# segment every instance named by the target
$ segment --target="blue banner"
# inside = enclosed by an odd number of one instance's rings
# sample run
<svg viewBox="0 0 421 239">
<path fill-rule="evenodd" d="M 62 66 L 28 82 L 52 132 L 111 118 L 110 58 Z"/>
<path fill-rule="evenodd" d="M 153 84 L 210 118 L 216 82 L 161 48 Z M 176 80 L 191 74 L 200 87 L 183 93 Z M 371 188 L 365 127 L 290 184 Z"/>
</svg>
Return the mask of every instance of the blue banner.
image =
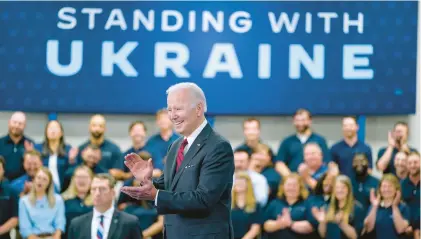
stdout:
<svg viewBox="0 0 421 239">
<path fill-rule="evenodd" d="M 410 114 L 415 112 L 416 96 L 417 24 L 418 2 L 348 2 L 0 2 L 0 95 L 0 110 L 21 110 L 34 112 L 109 113 L 153 113 L 166 105 L 166 89 L 173 84 L 185 81 L 195 82 L 204 89 L 208 102 L 208 115 L 277 115 L 290 114 L 298 108 L 306 108 L 317 115 L 362 114 Z"/>
</svg>

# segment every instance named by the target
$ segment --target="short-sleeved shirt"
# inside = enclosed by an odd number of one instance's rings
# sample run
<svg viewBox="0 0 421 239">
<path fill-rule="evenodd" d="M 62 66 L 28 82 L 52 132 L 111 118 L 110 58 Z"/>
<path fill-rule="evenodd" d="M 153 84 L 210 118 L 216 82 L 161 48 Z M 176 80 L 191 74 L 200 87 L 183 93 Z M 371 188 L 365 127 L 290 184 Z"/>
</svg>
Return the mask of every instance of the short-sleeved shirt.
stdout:
<svg viewBox="0 0 421 239">
<path fill-rule="evenodd" d="M 254 212 L 246 212 L 245 209 L 235 208 L 232 209 L 231 212 L 232 223 L 234 232 L 234 239 L 241 239 L 250 229 L 253 224 L 257 224 L 261 225 L 263 224 L 262 215 L 262 211 L 258 204 L 256 204 L 256 207 Z"/>
<path fill-rule="evenodd" d="M 384 174 L 389 173 L 395 174 L 396 176 L 396 169 L 394 165 L 395 155 L 400 151 L 396 148 L 393 148 L 393 151 L 389 163 L 386 168 L 383 172 Z M 387 149 L 387 147 L 384 147 L 380 149 L 378 153 L 377 161 L 379 161 L 382 156 L 383 156 Z M 417 150 L 411 147 L 410 146 L 410 151 L 417 151 Z"/>
<path fill-rule="evenodd" d="M 372 151 L 370 146 L 361 141 L 357 141 L 354 145 L 350 146 L 343 139 L 335 144 L 331 148 L 331 160 L 337 164 L 341 173 L 351 178 L 354 176 L 353 170 L 353 166 L 352 166 L 354 155 L 358 153 L 365 154 L 368 160 L 369 168 L 372 168 Z"/>
<path fill-rule="evenodd" d="M 4 179 L 0 181 L 0 225 L 2 225 L 10 219 L 14 217 L 18 218 L 18 203 L 17 198 L 14 194 L 10 189 L 9 187 L 8 180 Z M 0 239 L 10 239 L 10 237 L 9 233 L 7 233 L 3 235 L 0 235 Z"/>
<path fill-rule="evenodd" d="M 388 208 L 380 206 L 379 207 L 376 216 L 375 231 L 376 239 L 401 239 L 405 238 L 405 235 L 399 235 L 396 230 L 394 225 L 392 207 L 388 207 Z M 401 213 L 403 218 L 409 222 L 410 220 L 410 212 L 409 207 L 404 203 L 399 204 L 399 209 Z M 371 210 L 371 206 L 370 205 L 369 210 L 370 211 Z"/>
<path fill-rule="evenodd" d="M 352 214 L 349 216 L 348 223 L 351 226 L 356 230 L 357 235 L 360 235 L 363 228 L 363 225 L 365 217 L 365 212 L 362 206 L 359 202 L 355 202 L 354 205 Z M 326 235 L 325 239 L 346 239 L 348 238 L 344 232 L 340 229 L 339 225 L 333 222 L 328 222 L 327 225 Z"/>
<path fill-rule="evenodd" d="M 371 205 L 370 200 L 370 193 L 371 189 L 377 189 L 379 183 L 378 179 L 370 175 L 368 175 L 364 178 L 359 178 L 356 176 L 352 177 L 351 179 L 354 197 L 363 207 L 367 212 L 369 206 Z"/>
<path fill-rule="evenodd" d="M 12 140 L 8 134 L 0 139 L 0 155 L 4 157 L 6 162 L 5 167 L 5 177 L 10 180 L 13 180 L 25 174 L 25 171 L 23 167 L 23 156 L 25 151 L 24 142 L 27 140 L 32 143 L 34 141 L 24 135 L 20 141 L 16 145 Z"/>
<path fill-rule="evenodd" d="M 266 208 L 264 214 L 264 221 L 271 220 L 276 220 L 277 216 L 281 214 L 284 208 L 288 208 L 290 212 L 291 217 L 292 221 L 301 221 L 308 220 L 308 206 L 305 200 L 298 200 L 294 205 L 289 205 L 286 200 L 277 198 L 271 201 Z M 295 232 L 289 228 L 287 229 L 283 229 L 272 233 L 268 233 L 269 238 L 277 238 L 287 239 L 306 238 L 310 234 L 299 234 Z"/>
<path fill-rule="evenodd" d="M 302 143 L 296 134 L 290 136 L 283 140 L 279 148 L 275 161 L 279 161 L 284 162 L 289 169 L 293 172 L 297 172 L 299 166 L 303 161 L 303 151 L 304 145 L 311 142 L 319 144 L 323 154 L 323 161 L 326 163 L 330 162 L 330 154 L 325 138 L 313 132 L 309 137 L 305 143 Z"/>
<path fill-rule="evenodd" d="M 119 169 L 123 170 L 124 160 L 122 153 L 119 147 L 114 143 L 106 139 L 105 139 L 103 143 L 99 146 L 100 148 L 102 157 L 98 165 L 105 169 L 109 170 L 110 169 Z M 78 164 L 82 163 L 83 161 L 81 154 L 84 149 L 90 144 L 89 140 L 83 144 L 79 147 L 79 153 L 77 159 Z"/>
<path fill-rule="evenodd" d="M 416 224 L 417 220 L 419 223 L 420 213 L 420 182 L 418 182 L 415 186 L 411 181 L 408 176 L 407 178 L 401 181 L 402 198 L 406 204 L 407 204 L 410 209 L 411 213 L 411 225 Z M 417 227 L 419 228 L 419 224 Z"/>
</svg>

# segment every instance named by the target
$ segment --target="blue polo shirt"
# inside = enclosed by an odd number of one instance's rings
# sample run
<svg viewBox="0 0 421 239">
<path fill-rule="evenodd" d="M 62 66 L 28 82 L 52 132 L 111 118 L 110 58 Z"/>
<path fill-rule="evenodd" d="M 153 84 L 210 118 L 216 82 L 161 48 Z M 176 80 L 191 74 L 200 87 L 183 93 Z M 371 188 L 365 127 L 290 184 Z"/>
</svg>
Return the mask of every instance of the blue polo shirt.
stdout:
<svg viewBox="0 0 421 239">
<path fill-rule="evenodd" d="M 396 155 L 399 151 L 397 148 L 394 148 L 391 156 L 391 160 L 390 160 L 388 165 L 382 174 L 391 173 L 396 175 L 396 170 L 394 164 L 395 157 Z M 387 149 L 387 147 L 384 147 L 380 149 L 378 153 L 377 162 L 382 157 Z M 411 147 L 410 146 L 410 151 L 417 151 L 417 150 Z"/>
<path fill-rule="evenodd" d="M 13 180 L 25 174 L 25 171 L 23 167 L 23 157 L 25 150 L 24 144 L 25 140 L 32 142 L 34 141 L 24 135 L 21 139 L 16 145 L 12 140 L 8 134 L 0 139 L 0 154 L 4 157 L 6 162 L 5 167 L 5 177 L 9 179 L 9 180 Z"/>
<path fill-rule="evenodd" d="M 330 151 L 331 153 L 331 158 L 338 166 L 341 173 L 346 175 L 349 177 L 355 176 L 353 174 L 353 165 L 352 167 L 353 159 L 355 154 L 360 153 L 365 154 L 368 160 L 369 168 L 372 168 L 372 152 L 371 147 L 363 142 L 358 140 L 355 144 L 351 146 L 347 144 L 343 139 L 332 146 Z"/>
<path fill-rule="evenodd" d="M 72 220 L 77 217 L 89 212 L 93 211 L 93 206 L 87 206 L 81 198 L 75 197 L 75 198 L 64 201 L 65 208 L 66 226 L 66 232 L 67 232 Z M 66 236 L 63 238 L 67 238 L 67 234 Z"/>
<path fill-rule="evenodd" d="M 276 198 L 276 195 L 278 191 L 279 185 L 282 179 L 279 173 L 272 167 L 266 167 L 261 173 L 267 180 L 270 190 L 269 200 Z"/>
<path fill-rule="evenodd" d="M 0 180 L 0 225 L 2 225 L 10 219 L 14 217 L 18 218 L 18 200 L 17 198 L 9 188 L 9 184 L 7 179 Z M 6 234 L 0 235 L 0 239 L 10 239 L 10 235 L 11 234 L 7 233 Z"/>
<path fill-rule="evenodd" d="M 358 178 L 355 176 L 351 179 L 354 198 L 361 204 L 365 211 L 367 211 L 369 206 L 371 205 L 370 200 L 370 193 L 371 189 L 375 189 L 376 190 L 378 188 L 379 180 L 371 175 L 368 175 L 364 178 Z"/>
<path fill-rule="evenodd" d="M 31 179 L 25 172 L 25 174 L 18 178 L 17 178 L 10 182 L 9 186 L 11 191 L 13 192 L 15 196 L 19 197 L 20 193 L 22 192 L 24 188 L 25 182 L 30 182 L 32 181 L 32 177 Z"/>
<path fill-rule="evenodd" d="M 179 135 L 173 133 L 169 140 L 167 141 L 164 140 L 159 133 L 150 137 L 147 142 L 144 148 L 144 150 L 148 151 L 152 156 L 153 163 L 154 167 L 155 168 L 163 170 L 164 168 L 164 159 L 167 154 L 169 147 L 173 142 L 179 138 Z"/>
<path fill-rule="evenodd" d="M 348 221 L 349 219 L 348 224 L 353 227 L 356 231 L 357 235 L 360 235 L 363 228 L 363 225 L 365 217 L 366 216 L 363 208 L 362 205 L 355 201 L 352 214 L 349 216 Z M 345 233 L 341 230 L 337 223 L 329 222 L 327 225 L 326 235 L 325 239 L 348 239 L 348 238 Z"/>
<path fill-rule="evenodd" d="M 286 200 L 276 198 L 269 203 L 264 212 L 264 221 L 271 220 L 276 220 L 277 216 L 281 214 L 284 208 L 288 208 L 290 212 L 291 217 L 292 221 L 298 221 L 309 220 L 308 216 L 308 212 L 309 208 L 305 200 L 300 200 L 293 204 L 294 205 L 289 205 Z M 299 234 L 293 231 L 289 227 L 272 233 L 268 233 L 268 237 L 271 238 L 294 239 L 299 238 L 308 238 L 309 234 Z"/>
<path fill-rule="evenodd" d="M 262 211 L 258 204 L 256 204 L 256 208 L 254 212 L 246 212 L 244 209 L 236 208 L 231 209 L 231 215 L 234 234 L 234 239 L 242 239 L 250 229 L 253 224 L 257 224 L 261 225 L 263 224 L 262 215 Z"/>
<path fill-rule="evenodd" d="M 122 164 L 124 159 L 121 151 L 119 147 L 114 143 L 109 140 L 105 139 L 101 145 L 99 147 L 101 151 L 102 157 L 98 165 L 105 169 L 119 169 L 123 170 Z M 89 140 L 82 144 L 79 148 L 79 153 L 77 159 L 77 163 L 79 164 L 84 161 L 83 160 L 81 154 L 84 149 L 90 144 Z"/>
<path fill-rule="evenodd" d="M 380 239 L 402 239 L 406 238 L 405 235 L 399 235 L 396 231 L 393 220 L 392 206 L 387 208 L 379 206 L 378 210 L 377 210 L 375 226 L 374 230 L 375 232 L 375 237 L 373 238 Z M 401 203 L 398 207 L 404 219 L 410 221 L 410 212 L 409 208 L 405 203 Z M 371 205 L 368 212 L 368 214 L 371 209 Z"/>
<path fill-rule="evenodd" d="M 420 182 L 418 182 L 415 186 L 411 181 L 408 176 L 407 178 L 401 181 L 402 198 L 406 204 L 407 204 L 410 209 L 411 213 L 411 225 L 417 224 L 416 225 L 416 227 L 419 228 L 419 224 L 416 223 L 419 222 L 420 214 Z"/>
<path fill-rule="evenodd" d="M 307 141 L 303 144 L 297 136 L 296 134 L 290 136 L 283 140 L 279 148 L 275 161 L 280 161 L 285 163 L 289 169 L 293 172 L 297 172 L 299 166 L 303 161 L 303 149 L 305 144 L 311 142 L 319 144 L 323 154 L 323 161 L 326 163 L 330 162 L 330 154 L 325 138 L 313 132 L 309 137 Z"/>
</svg>

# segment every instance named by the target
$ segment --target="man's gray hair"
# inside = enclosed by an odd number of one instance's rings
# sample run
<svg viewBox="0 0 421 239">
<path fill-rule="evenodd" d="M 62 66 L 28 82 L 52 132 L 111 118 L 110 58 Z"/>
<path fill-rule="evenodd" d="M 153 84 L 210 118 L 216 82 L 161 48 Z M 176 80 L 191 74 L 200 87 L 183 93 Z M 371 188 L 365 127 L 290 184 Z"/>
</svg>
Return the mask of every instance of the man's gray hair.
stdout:
<svg viewBox="0 0 421 239">
<path fill-rule="evenodd" d="M 197 84 L 190 82 L 183 82 L 171 86 L 167 89 L 166 94 L 168 95 L 172 92 L 173 92 L 184 89 L 190 90 L 189 91 L 193 97 L 195 102 L 193 103 L 195 107 L 198 103 L 202 103 L 203 104 L 204 112 L 207 112 L 207 104 L 205 95 L 203 91 Z"/>
</svg>

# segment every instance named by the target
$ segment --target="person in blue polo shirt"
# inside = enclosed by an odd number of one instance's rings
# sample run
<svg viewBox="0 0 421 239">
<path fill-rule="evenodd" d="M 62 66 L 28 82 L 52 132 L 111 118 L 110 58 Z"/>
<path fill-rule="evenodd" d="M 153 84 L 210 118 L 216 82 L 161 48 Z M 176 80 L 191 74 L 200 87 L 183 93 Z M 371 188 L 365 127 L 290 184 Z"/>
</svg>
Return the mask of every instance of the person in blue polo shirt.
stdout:
<svg viewBox="0 0 421 239">
<path fill-rule="evenodd" d="M 411 213 L 411 222 L 412 230 L 417 234 L 417 230 L 419 234 L 420 226 L 420 154 L 417 152 L 411 152 L 408 157 L 408 164 L 409 174 L 407 178 L 401 181 L 402 195 L 403 201 L 409 206 Z"/>
<path fill-rule="evenodd" d="M 270 192 L 269 193 L 269 201 L 276 197 L 281 179 L 281 177 L 276 171 L 273 167 L 272 156 L 271 151 L 268 145 L 263 144 L 259 144 L 254 150 L 250 158 L 250 163 L 249 168 L 254 171 L 264 176 L 268 183 Z"/>
<path fill-rule="evenodd" d="M 20 177 L 15 179 L 14 180 L 10 182 L 10 188 L 14 194 L 18 197 L 22 196 L 28 193 L 31 189 L 33 180 L 37 172 L 42 166 L 41 154 L 37 151 L 36 150 L 32 150 L 30 151 L 26 151 L 24 155 L 23 167 L 24 167 L 26 173 Z"/>
<path fill-rule="evenodd" d="M 353 169 L 354 167 L 353 175 L 351 178 L 353 193 L 355 198 L 363 207 L 367 211 L 370 204 L 370 191 L 373 189 L 377 189 L 379 182 L 380 181 L 369 173 L 369 166 L 367 155 L 363 153 L 355 154 L 353 161 Z"/>
<path fill-rule="evenodd" d="M 379 188 L 375 194 L 373 189 L 370 194 L 371 207 L 370 205 L 369 212 L 364 222 L 364 227 L 363 234 L 367 234 L 370 238 L 383 239 L 385 238 L 390 239 L 402 239 L 406 238 L 405 232 L 408 228 L 410 220 L 410 210 L 408 206 L 401 201 L 402 197 L 401 187 L 399 181 L 395 175 L 391 174 L 385 174 L 380 181 Z"/>
<path fill-rule="evenodd" d="M 285 177 L 284 177 L 278 191 L 278 197 L 270 202 L 264 211 L 264 222 L 263 227 L 269 239 L 281 238 L 284 239 L 293 239 L 306 238 L 313 232 L 313 228 L 309 221 L 309 214 L 308 212 L 309 208 L 306 202 L 309 193 L 305 186 L 303 181 L 299 175 L 295 173 L 292 173 Z"/>
<path fill-rule="evenodd" d="M 164 169 L 165 159 L 169 146 L 180 136 L 176 134 L 173 129 L 173 124 L 169 118 L 167 109 L 162 109 L 157 112 L 156 117 L 156 124 L 159 129 L 159 133 L 151 136 L 148 140 L 146 144 L 145 148 L 152 156 L 154 168 L 162 170 Z"/>
<path fill-rule="evenodd" d="M 262 213 L 261 208 L 255 199 L 253 187 L 250 177 L 246 172 L 240 172 L 235 175 L 236 179 L 234 185 L 233 184 L 231 211 L 232 222 L 234 231 L 234 239 L 252 238 L 256 238 L 261 233 L 262 217 Z"/>
<path fill-rule="evenodd" d="M 5 167 L 5 177 L 10 180 L 13 180 L 25 174 L 25 171 L 23 167 L 23 156 L 24 152 L 33 149 L 33 140 L 24 135 L 24 130 L 26 126 L 26 116 L 22 111 L 13 113 L 8 122 L 8 134 L 5 136 L 0 138 L 0 155 L 3 156 L 6 162 Z"/>
<path fill-rule="evenodd" d="M 358 125 L 357 121 L 355 117 L 348 116 L 343 118 L 342 123 L 342 130 L 344 138 L 340 141 L 334 144 L 331 148 L 331 157 L 332 161 L 336 163 L 339 167 L 340 173 L 346 175 L 351 178 L 353 177 L 353 169 L 352 164 L 355 153 L 365 154 L 368 161 L 368 166 L 370 173 L 372 168 L 372 152 L 371 147 L 367 144 L 359 140 L 357 135 L 358 129 Z"/>
<path fill-rule="evenodd" d="M 65 209 L 66 225 L 66 229 L 64 235 L 62 235 L 62 239 L 66 239 L 67 235 L 68 229 L 72 220 L 77 217 L 93 210 L 93 203 L 92 196 L 90 191 L 91 183 L 93 179 L 94 175 L 91 169 L 84 165 L 79 165 L 75 170 L 69 186 L 66 191 L 62 193 L 62 197 L 64 201 Z"/>
<path fill-rule="evenodd" d="M 304 162 L 299 165 L 298 172 L 303 179 L 305 183 L 309 190 L 313 190 L 316 186 L 317 180 L 321 177 L 328 171 L 328 167 L 323 161 L 323 155 L 321 150 L 319 144 L 315 143 L 307 143 L 304 147 Z"/>
<path fill-rule="evenodd" d="M 0 215 L 0 239 L 10 239 L 10 231 L 18 225 L 18 202 L 16 197 L 11 191 L 8 185 L 9 181 L 4 177 L 5 160 L 1 155 L 0 157 Z"/>
<path fill-rule="evenodd" d="M 94 145 L 100 148 L 102 154 L 99 166 L 109 171 L 109 172 L 115 179 L 119 180 L 122 178 L 122 174 L 124 174 L 122 160 L 123 162 L 123 156 L 121 151 L 118 145 L 109 140 L 105 138 L 106 121 L 103 115 L 96 114 L 91 117 L 89 125 L 90 138 L 84 143 L 79 147 L 79 153 L 77 159 L 77 164 L 83 163 L 82 154 L 83 150 L 89 145 Z"/>
<path fill-rule="evenodd" d="M 396 175 L 396 170 L 394 166 L 394 161 L 395 157 L 398 152 L 402 151 L 408 154 L 409 153 L 417 150 L 408 145 L 409 127 L 407 123 L 403 122 L 397 122 L 394 126 L 393 131 L 388 133 L 388 146 L 380 149 L 378 153 L 378 158 L 376 164 L 379 171 L 385 174 L 387 173 L 391 173 Z"/>
<path fill-rule="evenodd" d="M 330 155 L 328 147 L 325 138 L 322 136 L 313 132 L 311 128 L 311 123 L 312 117 L 309 111 L 304 109 L 298 109 L 294 115 L 293 120 L 294 124 L 296 128 L 296 134 L 290 136 L 283 140 L 280 145 L 275 161 L 276 161 L 276 169 L 283 177 L 287 175 L 291 172 L 297 172 L 299 166 L 303 161 L 303 146 L 307 143 L 311 142 L 318 143 L 322 151 L 323 157 L 323 161 L 326 163 L 330 162 Z"/>
<path fill-rule="evenodd" d="M 362 206 L 359 202 L 354 200 L 350 178 L 345 175 L 339 175 L 336 179 L 330 202 L 328 209 L 313 207 L 312 212 L 313 215 L 319 223 L 317 229 L 322 238 L 332 239 L 351 238 L 358 238 L 362 230 L 365 213 Z"/>
</svg>

